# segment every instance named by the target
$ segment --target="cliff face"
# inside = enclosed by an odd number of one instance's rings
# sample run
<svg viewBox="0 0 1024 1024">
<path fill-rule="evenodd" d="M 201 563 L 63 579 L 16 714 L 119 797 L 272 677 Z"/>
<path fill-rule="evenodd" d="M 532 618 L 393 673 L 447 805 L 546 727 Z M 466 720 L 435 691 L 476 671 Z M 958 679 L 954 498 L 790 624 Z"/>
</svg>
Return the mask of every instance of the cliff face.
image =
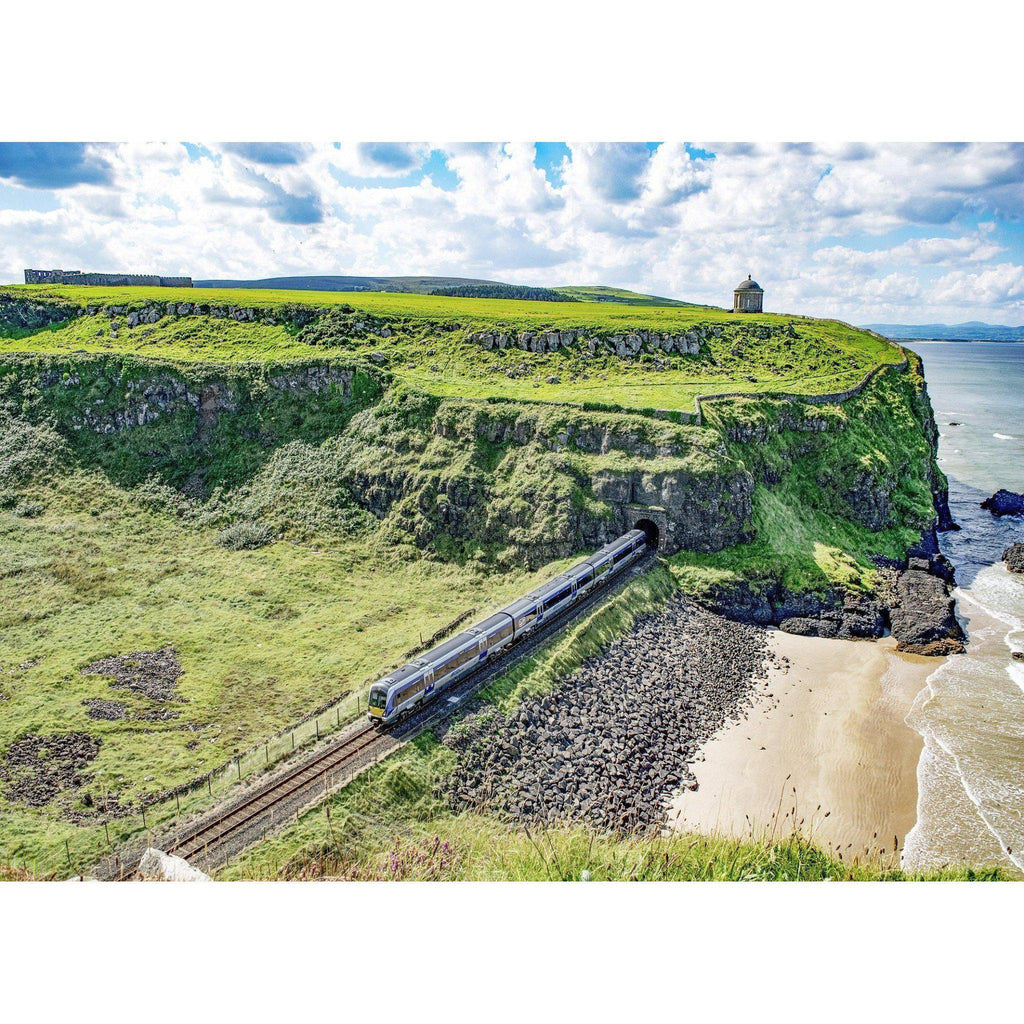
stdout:
<svg viewBox="0 0 1024 1024">
<path fill-rule="evenodd" d="M 152 479 L 217 509 L 217 522 L 245 515 L 269 522 L 275 533 L 303 534 L 312 523 L 377 529 L 386 543 L 432 550 L 440 556 L 536 565 L 598 545 L 627 530 L 648 510 L 664 526 L 669 548 L 715 551 L 749 538 L 753 480 L 728 454 L 717 433 L 641 417 L 506 403 L 444 401 L 392 387 L 388 376 L 373 367 L 339 360 L 286 366 L 192 367 L 134 359 L 89 356 L 80 358 L 18 357 L 0 364 L 0 399 L 22 419 L 52 423 L 85 465 L 98 466 L 120 485 L 135 487 Z M 292 508 L 299 493 L 306 504 L 322 505 L 323 516 Z"/>
<path fill-rule="evenodd" d="M 814 406 L 771 399 L 743 399 L 716 407 L 714 420 L 725 436 L 729 452 L 756 480 L 753 516 L 755 539 L 745 565 L 729 564 L 727 573 L 709 583 L 702 596 L 715 609 L 740 619 L 781 626 L 786 631 L 830 637 L 877 637 L 890 627 L 901 649 L 936 655 L 962 649 L 963 634 L 954 615 L 952 568 L 939 552 L 935 530 L 951 528 L 944 479 L 936 464 L 937 432 L 919 361 L 912 357 L 905 372 L 885 371 L 846 404 Z M 829 560 L 834 564 L 823 580 L 817 569 Z"/>
<path fill-rule="evenodd" d="M 742 568 L 743 587 L 732 586 L 737 609 L 762 622 L 813 618 L 797 595 L 813 590 L 832 607 L 850 606 L 848 580 L 814 576 L 823 542 L 855 561 L 873 554 L 879 564 L 897 565 L 943 506 L 943 483 L 934 462 L 935 426 L 920 376 L 893 367 L 844 405 L 817 406 L 756 396 L 716 404 L 703 428 L 643 416 L 513 402 L 444 400 L 409 391 L 371 363 L 345 358 L 282 364 L 186 365 L 127 357 L 9 356 L 0 365 L 0 400 L 10 416 L 52 424 L 83 465 L 99 468 L 121 486 L 163 488 L 186 498 L 196 522 L 223 526 L 252 521 L 263 537 L 307 535 L 318 530 L 375 531 L 383 543 L 430 551 L 438 557 L 535 566 L 597 546 L 646 518 L 658 524 L 664 552 L 722 553 L 720 564 Z M 877 610 L 862 608 L 845 616 L 857 635 L 877 632 Z M 807 578 L 786 578 L 790 567 L 807 564 Z"/>
</svg>

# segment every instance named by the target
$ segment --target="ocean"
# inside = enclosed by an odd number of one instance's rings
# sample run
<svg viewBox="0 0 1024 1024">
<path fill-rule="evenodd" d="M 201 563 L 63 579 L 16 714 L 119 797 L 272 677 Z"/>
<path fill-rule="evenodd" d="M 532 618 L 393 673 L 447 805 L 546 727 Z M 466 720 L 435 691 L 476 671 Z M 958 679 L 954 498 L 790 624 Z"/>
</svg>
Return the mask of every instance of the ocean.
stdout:
<svg viewBox="0 0 1024 1024">
<path fill-rule="evenodd" d="M 922 868 L 957 862 L 994 863 L 1024 872 L 1024 662 L 1013 661 L 1010 652 L 1024 650 L 1024 579 L 1007 572 L 1001 552 L 1015 540 L 1024 540 L 1024 518 L 995 518 L 978 504 L 1000 487 L 1024 492 L 1024 344 L 919 342 L 904 345 L 920 354 L 940 434 L 938 463 L 949 478 L 951 512 L 962 530 L 941 535 L 941 548 L 957 568 L 957 612 L 969 636 L 966 653 L 949 658 L 929 677 L 906 719 L 922 736 L 925 744 L 918 768 L 918 821 L 906 839 L 902 860 L 907 868 Z"/>
</svg>

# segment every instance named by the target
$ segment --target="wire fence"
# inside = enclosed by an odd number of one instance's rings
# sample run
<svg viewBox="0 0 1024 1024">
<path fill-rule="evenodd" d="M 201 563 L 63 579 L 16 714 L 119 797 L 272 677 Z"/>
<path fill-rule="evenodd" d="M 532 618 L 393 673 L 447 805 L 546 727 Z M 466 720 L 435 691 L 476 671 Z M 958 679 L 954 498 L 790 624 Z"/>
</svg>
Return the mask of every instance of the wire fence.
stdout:
<svg viewBox="0 0 1024 1024">
<path fill-rule="evenodd" d="M 37 840 L 15 847 L 0 858 L 14 871 L 24 871 L 36 878 L 53 879 L 90 875 L 100 862 L 111 862 L 120 866 L 113 876 L 132 873 L 138 863 L 120 863 L 120 857 L 128 850 L 156 844 L 178 831 L 190 817 L 209 808 L 246 780 L 255 780 L 300 749 L 309 748 L 353 723 L 367 708 L 362 686 L 354 692 L 347 689 L 301 719 L 209 771 L 177 787 L 144 796 L 129 806 L 120 805 L 115 794 L 106 794 L 96 801 L 97 816 L 91 824 L 83 821 L 74 836 L 53 836 L 39 844 Z"/>
</svg>

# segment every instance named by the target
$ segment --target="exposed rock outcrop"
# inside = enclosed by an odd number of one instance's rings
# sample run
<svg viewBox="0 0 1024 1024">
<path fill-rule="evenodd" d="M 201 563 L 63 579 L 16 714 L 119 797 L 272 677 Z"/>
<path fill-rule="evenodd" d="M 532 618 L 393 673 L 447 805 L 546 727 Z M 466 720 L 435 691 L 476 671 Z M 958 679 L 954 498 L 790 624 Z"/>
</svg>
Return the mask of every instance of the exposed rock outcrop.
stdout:
<svg viewBox="0 0 1024 1024">
<path fill-rule="evenodd" d="M 1017 542 L 1005 549 L 1002 556 L 1002 560 L 1006 563 L 1008 570 L 1015 573 L 1024 574 L 1024 542 Z"/>
<path fill-rule="evenodd" d="M 1000 489 L 990 497 L 981 502 L 980 507 L 988 510 L 995 516 L 1000 517 L 1006 515 L 1024 515 L 1024 494 L 1015 493 L 1004 489 Z"/>
<path fill-rule="evenodd" d="M 0 324 L 22 329 L 35 330 L 54 324 L 66 322 L 82 313 L 81 307 L 70 303 L 46 301 L 42 302 L 20 298 L 14 299 L 0 294 Z"/>
<path fill-rule="evenodd" d="M 955 604 L 948 583 L 941 578 L 916 568 L 910 568 L 900 574 L 896 585 L 897 599 L 890 611 L 891 628 L 899 650 L 926 655 L 943 655 L 963 652 L 965 635 L 955 615 Z"/>
<path fill-rule="evenodd" d="M 467 334 L 467 341 L 478 344 L 487 350 L 513 348 L 534 352 L 552 352 L 569 347 L 586 347 L 591 353 L 604 352 L 625 358 L 636 355 L 642 351 L 699 355 L 702 343 L 710 336 L 721 334 L 722 327 L 714 326 L 675 334 L 645 330 L 599 335 L 586 328 L 575 328 L 541 331 L 478 331 Z"/>
<path fill-rule="evenodd" d="M 944 655 L 963 651 L 965 637 L 956 615 L 952 589 L 955 584 L 953 565 L 938 551 L 935 528 L 927 530 L 904 563 L 880 564 L 878 592 L 870 594 L 840 587 L 831 588 L 821 593 L 794 593 L 773 580 L 724 584 L 702 597 L 701 603 L 721 614 L 739 621 L 778 626 L 782 631 L 804 635 L 844 639 L 878 639 L 890 628 L 900 650 L 927 655 Z"/>
<path fill-rule="evenodd" d="M 777 626 L 784 631 L 796 634 L 846 639 L 873 639 L 883 635 L 887 624 L 886 604 L 879 596 L 834 587 L 823 593 L 795 593 L 775 581 L 762 581 L 717 586 L 701 598 L 701 603 L 714 611 L 737 621 Z"/>
</svg>

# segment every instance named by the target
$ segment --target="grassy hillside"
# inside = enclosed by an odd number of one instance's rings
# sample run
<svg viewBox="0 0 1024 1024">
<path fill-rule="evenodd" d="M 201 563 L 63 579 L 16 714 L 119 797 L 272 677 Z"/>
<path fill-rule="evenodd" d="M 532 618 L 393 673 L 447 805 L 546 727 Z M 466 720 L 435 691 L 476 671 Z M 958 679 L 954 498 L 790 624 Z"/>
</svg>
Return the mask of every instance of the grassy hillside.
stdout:
<svg viewBox="0 0 1024 1024">
<path fill-rule="evenodd" d="M 877 337 L 836 322 L 770 314 L 739 318 L 723 311 L 701 307 L 632 306 L 616 302 L 552 303 L 407 294 L 326 292 L 304 294 L 303 303 L 327 310 L 344 306 L 356 324 L 361 313 L 380 320 L 389 335 L 352 328 L 341 311 L 330 333 L 285 322 L 244 322 L 206 316 L 164 317 L 151 324 L 128 325 L 124 316 L 98 312 L 36 330 L 9 330 L 0 339 L 0 352 L 74 353 L 81 352 L 128 353 L 183 361 L 297 359 L 323 356 L 325 348 L 374 360 L 417 389 L 445 397 L 596 403 L 621 408 L 693 412 L 695 395 L 707 393 L 785 391 L 802 395 L 842 390 L 851 386 L 876 364 L 900 361 L 901 351 Z M 120 306 L 137 309 L 153 301 L 243 305 L 272 318 L 295 308 L 295 292 L 270 291 L 19 286 L 0 290 L 0 295 L 70 303 L 76 306 Z M 580 328 L 604 338 L 646 330 L 678 334 L 698 330 L 707 336 L 698 355 L 642 351 L 625 359 L 601 349 L 592 353 L 582 344 L 552 352 L 486 349 L 469 338 L 479 330 L 536 331 Z"/>
<path fill-rule="evenodd" d="M 353 720 L 370 681 L 457 614 L 475 608 L 481 614 L 529 588 L 563 562 L 538 572 L 485 573 L 477 565 L 408 558 L 360 531 L 350 540 L 326 530 L 306 543 L 280 541 L 255 549 L 235 550 L 219 541 L 219 529 L 168 511 L 167 495 L 156 487 L 128 492 L 111 484 L 102 474 L 52 465 L 55 482 L 20 486 L 16 497 L 0 497 L 0 752 L 23 737 L 84 733 L 100 742 L 98 756 L 86 766 L 88 784 L 65 791 L 39 809 L 1 799 L 0 860 L 36 858 L 44 867 L 63 859 L 63 839 L 70 839 L 78 863 L 102 852 L 106 845 L 96 806 L 112 791 L 122 807 L 135 806 L 135 816 L 111 823 L 113 836 L 142 828 L 138 800 L 204 775 L 337 695 L 349 694 L 320 728 Z M 173 646 L 182 671 L 173 700 L 158 701 L 112 685 L 110 678 L 81 671 L 101 658 Z M 121 703 L 119 720 L 94 719 L 88 700 Z"/>
<path fill-rule="evenodd" d="M 0 290 L 0 315 L 31 298 L 0 330 L 0 863 L 58 865 L 68 843 L 77 867 L 107 849 L 106 817 L 113 842 L 179 813 L 170 789 L 217 771 L 209 787 L 181 799 L 183 814 L 235 784 L 232 757 L 248 750 L 245 773 L 286 750 L 276 732 L 349 691 L 316 728 L 334 728 L 355 716 L 367 682 L 433 631 L 470 607 L 481 614 L 624 528 L 627 503 L 662 509 L 685 549 L 585 627 L 499 683 L 490 694 L 498 702 L 547 686 L 577 658 L 678 588 L 698 596 L 725 582 L 775 580 L 800 591 L 873 587 L 875 555 L 898 557 L 932 517 L 930 415 L 916 360 L 907 373 L 886 372 L 846 404 L 821 406 L 775 400 L 763 393 L 837 391 L 904 354 L 881 340 L 838 323 L 769 315 L 738 319 L 716 309 L 595 302 L 536 303 L 405 294 L 279 292 L 17 287 Z M 461 877 L 507 877 L 549 870 L 490 822 L 437 819 L 429 801 L 413 814 L 405 804 L 365 833 L 353 823 L 354 847 L 318 861 L 305 820 L 276 848 L 293 871 L 372 872 L 398 828 L 417 844 L 439 834 L 473 858 L 485 840 L 499 857 L 460 868 Z M 486 349 L 475 332 L 582 328 L 599 341 L 640 331 L 701 332 L 700 350 L 627 354 L 580 344 L 546 352 Z M 170 648 L 179 671 L 171 697 L 154 699 L 89 666 Z M 417 804 L 420 774 L 436 754 L 428 744 L 377 773 Z M 687 411 L 698 392 L 736 392 L 744 397 L 709 404 L 703 427 L 637 413 L 658 409 Z M 169 301 L 252 308 L 251 316 L 161 313 Z M 607 877 L 617 877 L 636 848 L 598 843 L 607 858 Z M 32 806 L 17 789 L 26 770 L 54 788 Z M 581 833 L 549 839 L 574 864 Z M 159 312 L 153 322 L 128 323 L 131 310 Z M 139 806 L 162 793 L 144 827 Z M 268 871 L 270 853 L 241 870 Z"/>
</svg>

